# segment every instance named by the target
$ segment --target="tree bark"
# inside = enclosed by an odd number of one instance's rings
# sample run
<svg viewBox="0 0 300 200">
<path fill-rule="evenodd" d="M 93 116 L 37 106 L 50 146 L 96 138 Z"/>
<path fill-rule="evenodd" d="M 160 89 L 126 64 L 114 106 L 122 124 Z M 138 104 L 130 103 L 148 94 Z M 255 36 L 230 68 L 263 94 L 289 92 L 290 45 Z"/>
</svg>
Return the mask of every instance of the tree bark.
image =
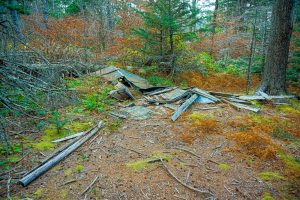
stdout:
<svg viewBox="0 0 300 200">
<path fill-rule="evenodd" d="M 213 55 L 214 53 L 214 45 L 215 47 L 214 42 L 215 38 L 214 37 L 216 32 L 217 20 L 217 15 L 219 7 L 219 1 L 217 0 L 215 2 L 215 6 L 213 15 L 212 26 L 212 30 L 211 45 L 210 55 Z"/>
<path fill-rule="evenodd" d="M 270 37 L 270 42 L 267 51 L 266 60 L 266 64 L 264 69 L 263 80 L 259 90 L 271 95 L 281 95 L 287 93 L 286 86 L 286 71 L 288 62 L 289 48 L 293 26 L 293 22 L 292 18 L 293 14 L 293 9 L 295 5 L 295 0 L 276 0 L 273 6 L 272 19 L 272 29 Z"/>
<path fill-rule="evenodd" d="M 21 24 L 19 14 L 16 9 L 17 4 L 16 0 L 12 0 L 10 1 L 11 7 L 11 8 L 10 12 L 12 20 L 16 33 L 17 38 L 19 39 L 23 39 L 23 34 L 21 30 Z"/>
<path fill-rule="evenodd" d="M 49 17 L 47 5 L 47 0 L 42 0 L 42 10 L 43 16 L 44 28 L 47 29 L 48 29 L 48 19 Z"/>
</svg>

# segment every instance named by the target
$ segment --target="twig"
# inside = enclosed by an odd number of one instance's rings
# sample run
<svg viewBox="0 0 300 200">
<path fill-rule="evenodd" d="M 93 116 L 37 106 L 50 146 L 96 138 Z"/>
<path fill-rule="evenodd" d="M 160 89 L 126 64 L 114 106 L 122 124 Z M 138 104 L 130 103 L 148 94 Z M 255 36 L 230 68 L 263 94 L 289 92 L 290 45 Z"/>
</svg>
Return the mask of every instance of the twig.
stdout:
<svg viewBox="0 0 300 200">
<path fill-rule="evenodd" d="M 72 179 L 72 180 L 67 181 L 62 184 L 61 186 L 62 186 L 78 181 L 76 179 Z"/>
<path fill-rule="evenodd" d="M 44 153 L 40 152 L 39 152 L 42 156 L 46 157 L 46 155 Z"/>
<path fill-rule="evenodd" d="M 193 155 L 198 158 L 202 158 L 200 156 L 189 150 L 184 148 L 178 147 L 174 147 L 174 149 L 176 149 L 184 151 L 191 154 L 192 155 Z"/>
<path fill-rule="evenodd" d="M 82 196 L 87 192 L 88 192 L 98 179 L 100 177 L 97 176 L 91 183 L 81 194 Z"/>
<path fill-rule="evenodd" d="M 219 165 L 219 163 L 213 160 L 209 160 L 211 159 L 207 160 L 207 162 L 209 162 Z"/>
<path fill-rule="evenodd" d="M 198 189 L 188 185 L 183 182 L 172 173 L 168 168 L 161 157 L 160 156 L 160 160 L 163 166 L 169 174 L 170 175 L 178 182 L 187 188 L 191 190 L 199 193 L 206 194 L 210 195 L 213 200 L 214 198 L 214 194 L 208 190 L 202 189 Z"/>
<path fill-rule="evenodd" d="M 188 200 L 187 199 L 187 198 L 176 195 L 173 196 L 180 199 Z"/>
<path fill-rule="evenodd" d="M 185 183 L 188 184 L 191 170 L 189 169 L 188 173 L 187 174 L 185 179 Z"/>
<path fill-rule="evenodd" d="M 224 185 L 224 188 L 232 195 L 234 194 Z"/>
<path fill-rule="evenodd" d="M 8 176 L 9 176 L 7 182 L 7 199 L 11 200 L 12 199 L 10 195 L 10 184 L 12 177 L 11 179 L 10 173 L 9 171 Z"/>
<path fill-rule="evenodd" d="M 140 152 L 133 149 L 128 148 L 121 145 L 116 145 L 122 148 L 136 153 L 144 156 L 148 156 L 145 154 Z"/>
</svg>

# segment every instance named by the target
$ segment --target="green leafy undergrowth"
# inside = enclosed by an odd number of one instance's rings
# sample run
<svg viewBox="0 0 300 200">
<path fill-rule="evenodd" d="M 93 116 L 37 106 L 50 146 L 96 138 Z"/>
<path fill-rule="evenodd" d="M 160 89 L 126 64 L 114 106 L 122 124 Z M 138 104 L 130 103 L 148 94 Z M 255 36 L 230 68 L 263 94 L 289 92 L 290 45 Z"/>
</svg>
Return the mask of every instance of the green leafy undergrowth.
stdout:
<svg viewBox="0 0 300 200">
<path fill-rule="evenodd" d="M 154 152 L 151 156 L 151 157 L 141 160 L 140 160 L 126 164 L 128 165 L 126 166 L 134 171 L 141 171 L 145 169 L 151 165 L 152 163 L 159 162 L 161 157 L 164 161 L 169 161 L 173 158 L 172 157 L 166 154 L 165 154 L 158 152 Z"/>
<path fill-rule="evenodd" d="M 50 119 L 48 119 L 48 122 L 54 126 L 52 127 L 55 127 L 57 134 L 61 134 L 61 133 L 68 122 L 67 118 L 63 117 L 58 111 L 53 111 L 50 117 Z"/>
<path fill-rule="evenodd" d="M 9 168 L 9 166 L 18 161 L 21 159 L 20 152 L 21 154 L 21 145 L 18 143 L 14 143 L 16 144 L 9 144 L 8 146 L 4 145 L 0 145 L 0 152 L 2 159 L 1 157 L 0 163 L 0 167 Z"/>
<path fill-rule="evenodd" d="M 276 138 L 284 140 L 293 141 L 296 139 L 295 136 L 294 136 L 290 133 L 289 132 L 278 128 L 279 129 L 275 129 L 272 133 L 272 135 L 275 139 Z"/>
<path fill-rule="evenodd" d="M 148 80 L 150 84 L 157 86 L 173 86 L 175 85 L 173 81 L 169 79 L 162 76 L 156 75 L 151 75 L 147 77 L 147 81 Z"/>
<path fill-rule="evenodd" d="M 113 99 L 108 98 L 109 91 L 110 92 L 113 88 L 111 87 L 106 87 L 101 90 L 96 92 L 96 91 L 86 94 L 81 97 L 81 103 L 84 109 L 91 111 L 103 112 L 108 110 L 111 104 L 115 102 L 115 100 Z"/>
</svg>

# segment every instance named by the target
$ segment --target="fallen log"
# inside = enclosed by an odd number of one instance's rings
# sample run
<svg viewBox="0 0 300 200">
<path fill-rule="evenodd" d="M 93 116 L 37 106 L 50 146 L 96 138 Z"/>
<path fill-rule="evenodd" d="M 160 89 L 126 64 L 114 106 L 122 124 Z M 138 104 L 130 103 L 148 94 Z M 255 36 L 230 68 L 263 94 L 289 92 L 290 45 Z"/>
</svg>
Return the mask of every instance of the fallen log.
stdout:
<svg viewBox="0 0 300 200">
<path fill-rule="evenodd" d="M 80 138 L 65 149 L 54 155 L 38 166 L 25 175 L 22 179 L 19 180 L 19 182 L 22 186 L 26 186 L 32 182 L 34 180 L 46 172 L 53 167 L 62 160 L 69 155 L 99 131 L 99 129 L 104 128 L 104 124 L 101 120 L 96 127 L 93 128 L 82 137 Z"/>
</svg>

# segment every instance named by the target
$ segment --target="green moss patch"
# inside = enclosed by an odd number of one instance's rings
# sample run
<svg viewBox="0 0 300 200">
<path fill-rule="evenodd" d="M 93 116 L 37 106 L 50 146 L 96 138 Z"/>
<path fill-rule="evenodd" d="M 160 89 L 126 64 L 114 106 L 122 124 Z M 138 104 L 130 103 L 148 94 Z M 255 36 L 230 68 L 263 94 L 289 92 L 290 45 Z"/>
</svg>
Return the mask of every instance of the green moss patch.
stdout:
<svg viewBox="0 0 300 200">
<path fill-rule="evenodd" d="M 220 163 L 218 166 L 218 168 L 222 171 L 227 171 L 231 168 L 230 167 L 228 164 L 224 163 Z"/>
<path fill-rule="evenodd" d="M 73 122 L 67 125 L 66 128 L 72 133 L 76 133 L 88 130 L 88 129 L 92 128 L 93 124 L 92 122 L 80 122 L 74 121 L 76 122 Z"/>
<path fill-rule="evenodd" d="M 84 166 L 80 165 L 77 165 L 75 168 L 75 170 L 79 173 L 80 173 L 84 170 Z"/>
<path fill-rule="evenodd" d="M 286 165 L 292 169 L 300 172 L 300 160 L 291 155 L 288 155 L 283 152 L 279 152 L 279 157 Z"/>
<path fill-rule="evenodd" d="M 262 200 L 274 200 L 274 198 L 269 194 L 271 193 L 266 193 L 268 192 L 264 193 Z"/>
<path fill-rule="evenodd" d="M 284 177 L 279 175 L 279 174 L 275 172 L 265 171 L 266 172 L 262 172 L 258 174 L 258 177 L 263 180 L 285 180 L 285 178 Z"/>
<path fill-rule="evenodd" d="M 170 156 L 159 152 L 154 152 L 151 157 L 146 159 L 140 160 L 133 162 L 127 164 L 127 168 L 128 167 L 134 171 L 140 171 L 145 169 L 151 165 L 152 163 L 159 162 L 161 157 L 164 161 L 168 161 L 172 159 Z"/>
<path fill-rule="evenodd" d="M 55 146 L 51 141 L 40 141 L 42 142 L 34 143 L 33 146 L 34 148 L 40 150 L 45 151 L 49 150 L 53 150 Z"/>
</svg>

